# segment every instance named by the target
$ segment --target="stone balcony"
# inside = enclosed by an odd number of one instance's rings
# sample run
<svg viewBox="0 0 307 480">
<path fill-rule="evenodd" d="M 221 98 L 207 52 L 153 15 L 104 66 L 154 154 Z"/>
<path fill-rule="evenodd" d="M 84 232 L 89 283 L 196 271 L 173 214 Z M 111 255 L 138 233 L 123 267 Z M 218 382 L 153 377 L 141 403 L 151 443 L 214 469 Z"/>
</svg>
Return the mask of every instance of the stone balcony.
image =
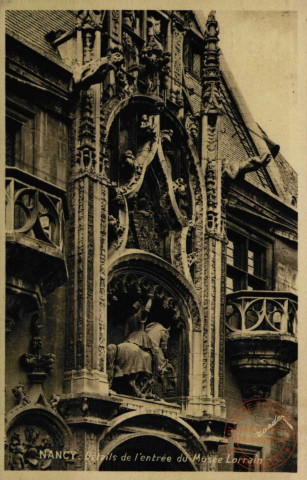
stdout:
<svg viewBox="0 0 307 480">
<path fill-rule="evenodd" d="M 35 300 L 37 304 L 41 303 L 40 296 L 49 294 L 57 287 L 67 280 L 67 272 L 64 251 L 64 224 L 68 214 L 66 192 L 62 189 L 31 174 L 14 167 L 6 167 L 6 236 L 7 286 L 9 294 L 14 296 L 14 304 L 18 303 L 15 296 L 28 296 Z M 7 296 L 7 305 L 11 303 Z"/>
<path fill-rule="evenodd" d="M 290 373 L 290 366 L 297 358 L 297 297 L 294 293 L 271 291 L 238 291 L 227 295 L 226 336 L 227 355 L 230 360 L 230 366 L 232 371 L 238 379 L 244 401 L 251 398 L 266 398 L 270 395 L 271 387 L 281 378 Z"/>
</svg>

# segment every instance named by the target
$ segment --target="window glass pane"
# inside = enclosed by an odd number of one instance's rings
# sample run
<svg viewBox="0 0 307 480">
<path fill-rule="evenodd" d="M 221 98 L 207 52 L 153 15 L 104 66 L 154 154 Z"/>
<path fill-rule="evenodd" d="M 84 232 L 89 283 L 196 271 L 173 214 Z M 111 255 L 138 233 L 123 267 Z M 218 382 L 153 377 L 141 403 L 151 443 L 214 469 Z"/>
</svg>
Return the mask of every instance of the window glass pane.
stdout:
<svg viewBox="0 0 307 480">
<path fill-rule="evenodd" d="M 192 66 L 193 72 L 195 75 L 195 76 L 200 77 L 201 62 L 201 58 L 200 54 L 193 52 L 193 62 Z"/>
<path fill-rule="evenodd" d="M 233 278 L 229 277 L 227 277 L 226 280 L 226 293 L 230 293 L 234 291 L 234 282 Z"/>
<path fill-rule="evenodd" d="M 233 290 L 262 290 L 266 288 L 266 277 L 265 268 L 266 262 L 265 260 L 266 248 L 252 239 L 229 228 L 228 231 L 227 257 L 228 273 L 229 277 L 233 278 Z"/>
<path fill-rule="evenodd" d="M 255 255 L 253 251 L 249 250 L 248 251 L 248 273 L 251 274 L 255 274 Z"/>
<path fill-rule="evenodd" d="M 227 246 L 227 264 L 230 265 L 234 265 L 234 244 L 233 242 L 229 240 Z"/>
</svg>

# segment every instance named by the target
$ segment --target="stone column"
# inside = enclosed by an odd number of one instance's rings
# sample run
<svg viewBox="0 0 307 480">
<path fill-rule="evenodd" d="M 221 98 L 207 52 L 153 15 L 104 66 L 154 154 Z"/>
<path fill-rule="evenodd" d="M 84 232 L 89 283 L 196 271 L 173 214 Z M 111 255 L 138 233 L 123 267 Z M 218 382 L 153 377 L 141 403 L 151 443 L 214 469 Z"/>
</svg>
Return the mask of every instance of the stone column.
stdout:
<svg viewBox="0 0 307 480">
<path fill-rule="evenodd" d="M 64 389 L 65 393 L 95 392 L 104 394 L 108 392 L 108 384 L 106 372 L 106 297 L 107 272 L 106 265 L 107 246 L 108 188 L 102 163 L 100 115 L 102 90 L 102 84 L 98 83 L 80 91 L 76 115 L 73 143 L 74 153 L 71 166 L 69 191 L 70 203 L 69 258 L 68 309 L 66 332 L 66 351 Z M 101 58 L 101 43 L 102 11 L 81 11 L 78 15 L 77 37 L 78 61 L 79 66 Z"/>
<path fill-rule="evenodd" d="M 225 205 L 223 197 L 222 180 L 222 161 L 219 155 L 220 115 L 221 115 L 220 88 L 219 54 L 218 41 L 218 24 L 215 18 L 215 12 L 211 12 L 207 20 L 205 36 L 204 66 L 202 77 L 203 97 L 201 157 L 203 170 L 205 177 L 207 204 L 205 234 L 205 285 L 204 296 L 203 365 L 203 402 L 207 413 L 224 417 L 225 411 L 223 396 L 224 370 L 224 325 L 226 237 L 225 218 Z"/>
</svg>

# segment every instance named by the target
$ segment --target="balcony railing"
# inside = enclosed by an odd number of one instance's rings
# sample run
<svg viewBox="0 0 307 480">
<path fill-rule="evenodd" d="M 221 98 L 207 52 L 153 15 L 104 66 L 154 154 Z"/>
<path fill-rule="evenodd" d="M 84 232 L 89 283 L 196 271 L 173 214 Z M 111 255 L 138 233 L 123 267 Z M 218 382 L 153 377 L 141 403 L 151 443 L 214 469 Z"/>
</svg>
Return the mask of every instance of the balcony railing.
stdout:
<svg viewBox="0 0 307 480">
<path fill-rule="evenodd" d="M 65 281 L 67 277 L 64 249 L 64 224 L 68 214 L 66 192 L 60 188 L 35 176 L 14 167 L 6 167 L 6 231 L 7 253 L 7 275 L 11 283 L 13 278 L 21 279 L 33 285 L 39 285 L 45 293 L 50 292 Z"/>
<path fill-rule="evenodd" d="M 271 387 L 281 378 L 290 372 L 292 363 L 297 359 L 297 296 L 291 293 L 272 291 L 238 291 L 227 296 L 226 325 L 226 337 L 227 357 L 232 371 L 237 377 L 244 400 L 255 398 L 263 399 L 270 395 Z"/>
<path fill-rule="evenodd" d="M 22 234 L 42 241 L 58 249 L 63 253 L 64 241 L 64 221 L 67 211 L 66 196 L 65 191 L 53 185 L 15 167 L 8 167 L 6 170 L 6 234 Z"/>
<path fill-rule="evenodd" d="M 279 333 L 296 335 L 297 329 L 297 296 L 289 292 L 265 291 L 239 291 L 227 295 L 226 327 L 228 332 L 257 333 L 270 331 Z"/>
</svg>

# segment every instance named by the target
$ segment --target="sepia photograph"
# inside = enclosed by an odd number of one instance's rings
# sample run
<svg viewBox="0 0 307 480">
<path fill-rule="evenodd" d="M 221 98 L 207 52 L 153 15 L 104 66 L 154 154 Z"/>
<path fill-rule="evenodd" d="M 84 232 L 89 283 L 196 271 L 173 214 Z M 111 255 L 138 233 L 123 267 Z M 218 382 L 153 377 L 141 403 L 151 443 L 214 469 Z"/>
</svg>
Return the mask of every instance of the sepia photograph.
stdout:
<svg viewBox="0 0 307 480">
<path fill-rule="evenodd" d="M 203 10 L 80 10 L 38 9 L 13 9 L 8 2 L 5 12 L 5 195 L 5 328 L 5 352 L 3 359 L 5 436 L 2 445 L 5 471 L 126 472 L 298 473 L 298 288 L 297 284 L 298 202 L 298 157 L 293 134 L 297 98 L 298 12 L 294 10 L 210 10 L 204 3 Z"/>
</svg>

